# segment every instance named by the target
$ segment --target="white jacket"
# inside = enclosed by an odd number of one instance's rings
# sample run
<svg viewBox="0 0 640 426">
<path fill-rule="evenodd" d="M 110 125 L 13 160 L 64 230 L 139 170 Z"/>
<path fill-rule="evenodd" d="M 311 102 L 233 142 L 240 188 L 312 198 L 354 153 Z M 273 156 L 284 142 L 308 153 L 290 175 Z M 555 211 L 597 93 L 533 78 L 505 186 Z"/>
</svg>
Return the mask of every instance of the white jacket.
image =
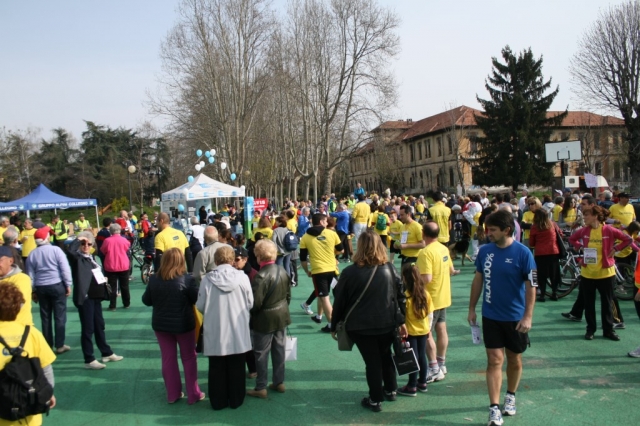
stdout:
<svg viewBox="0 0 640 426">
<path fill-rule="evenodd" d="M 201 282 L 196 307 L 204 316 L 203 324 L 204 334 L 203 356 L 223 356 L 244 353 L 252 349 L 249 326 L 250 310 L 253 305 L 253 294 L 249 279 L 243 271 L 237 270 L 230 265 L 224 263 L 205 275 Z"/>
</svg>

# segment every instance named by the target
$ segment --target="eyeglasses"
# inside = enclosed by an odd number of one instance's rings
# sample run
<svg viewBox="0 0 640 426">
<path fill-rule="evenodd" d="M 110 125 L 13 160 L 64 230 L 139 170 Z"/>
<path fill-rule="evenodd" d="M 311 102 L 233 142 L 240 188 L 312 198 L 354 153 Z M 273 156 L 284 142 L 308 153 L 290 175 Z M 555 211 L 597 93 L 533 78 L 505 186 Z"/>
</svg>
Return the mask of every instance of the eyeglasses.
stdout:
<svg viewBox="0 0 640 426">
<path fill-rule="evenodd" d="M 81 246 L 89 246 L 92 244 L 88 241 L 84 240 L 83 239 L 80 243 Z"/>
</svg>

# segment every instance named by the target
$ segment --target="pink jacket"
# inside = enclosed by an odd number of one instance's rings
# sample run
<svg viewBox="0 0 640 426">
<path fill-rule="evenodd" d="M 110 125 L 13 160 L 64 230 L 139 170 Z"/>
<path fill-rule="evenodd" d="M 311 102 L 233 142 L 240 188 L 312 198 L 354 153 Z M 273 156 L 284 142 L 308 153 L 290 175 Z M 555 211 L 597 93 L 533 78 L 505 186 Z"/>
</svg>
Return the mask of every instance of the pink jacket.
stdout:
<svg viewBox="0 0 640 426">
<path fill-rule="evenodd" d="M 128 251 L 130 246 L 130 242 L 127 239 L 120 235 L 113 235 L 110 237 L 105 239 L 101 247 L 101 252 L 105 255 L 104 264 L 104 268 L 105 272 L 117 272 L 128 271 L 130 267 L 130 263 L 128 255 Z"/>
<path fill-rule="evenodd" d="M 608 268 L 613 266 L 615 261 L 613 257 L 607 257 L 612 250 L 619 251 L 634 243 L 633 242 L 631 237 L 614 227 L 604 224 L 602 231 L 603 240 L 602 243 L 602 268 Z M 577 249 L 588 247 L 591 229 L 592 227 L 584 226 L 573 233 L 569 238 L 569 242 Z M 616 240 L 621 240 L 621 243 L 614 245 Z M 581 257 L 580 262 L 581 266 L 585 266 Z"/>
</svg>

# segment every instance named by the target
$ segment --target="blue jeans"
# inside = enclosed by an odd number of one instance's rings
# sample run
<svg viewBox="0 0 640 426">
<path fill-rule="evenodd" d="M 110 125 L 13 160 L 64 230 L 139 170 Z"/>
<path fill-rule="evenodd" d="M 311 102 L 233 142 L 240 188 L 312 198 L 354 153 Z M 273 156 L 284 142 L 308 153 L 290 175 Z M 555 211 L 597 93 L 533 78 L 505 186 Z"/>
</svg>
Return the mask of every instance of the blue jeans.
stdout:
<svg viewBox="0 0 640 426">
<path fill-rule="evenodd" d="M 428 336 L 429 335 L 413 336 L 409 335 L 407 339 L 417 359 L 420 371 L 415 373 L 410 373 L 407 386 L 411 388 L 416 388 L 418 381 L 422 384 L 425 384 L 428 370 L 428 366 L 426 356 L 426 345 Z M 419 380 L 417 379 L 419 374 Z"/>
<path fill-rule="evenodd" d="M 287 254 L 282 256 L 278 255 L 275 262 L 278 265 L 282 266 L 285 270 L 291 279 L 292 274 L 291 273 L 291 265 L 290 267 L 291 259 L 291 254 Z"/>
<path fill-rule="evenodd" d="M 67 303 L 66 286 L 62 283 L 51 285 L 36 286 L 35 291 L 37 295 L 40 308 L 41 328 L 44 337 L 48 344 L 53 348 L 59 348 L 63 346 L 65 342 L 66 314 Z M 55 322 L 55 341 L 54 338 L 52 320 Z"/>
</svg>

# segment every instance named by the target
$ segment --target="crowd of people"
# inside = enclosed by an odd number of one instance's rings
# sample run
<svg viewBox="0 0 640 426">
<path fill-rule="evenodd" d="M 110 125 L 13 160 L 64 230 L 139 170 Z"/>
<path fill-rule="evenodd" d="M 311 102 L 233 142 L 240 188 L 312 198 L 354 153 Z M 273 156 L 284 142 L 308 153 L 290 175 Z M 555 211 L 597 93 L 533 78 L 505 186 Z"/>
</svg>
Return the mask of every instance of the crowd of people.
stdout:
<svg viewBox="0 0 640 426">
<path fill-rule="evenodd" d="M 556 301 L 564 237 L 581 255 L 580 287 L 575 305 L 563 317 L 573 321 L 587 320 L 585 339 L 593 341 L 597 326 L 595 304 L 596 289 L 600 294 L 603 337 L 619 341 L 617 330 L 625 327 L 613 289 L 616 262 L 635 264 L 639 227 L 629 194 L 604 192 L 599 200 L 587 193 L 564 193 L 538 198 L 525 192 L 488 195 L 484 190 L 469 196 L 450 196 L 434 191 L 431 206 L 425 197 L 367 194 L 360 184 L 348 197 L 323 196 L 318 202 L 286 200 L 282 207 L 254 211 L 249 230 L 242 229 L 243 210 L 227 204 L 216 214 L 202 207 L 189 218 L 164 213 L 142 214 L 139 219 L 131 212 L 121 211 L 116 218 L 104 218 L 100 229 L 94 229 L 81 213 L 73 224 L 54 216 L 49 224 L 15 215 L 0 218 L 4 243 L 0 248 L 0 317 L 13 327 L 30 325 L 33 342 L 38 342 L 42 365 L 53 387 L 53 359 L 71 349 L 66 343 L 66 298 L 71 296 L 80 318 L 84 368 L 96 371 L 123 359 L 108 345 L 101 302 L 109 301 L 109 311 L 131 307 L 132 246 L 138 243 L 155 269 L 142 297 L 142 304 L 152 307 L 151 325 L 159 345 L 167 402 L 173 404 L 185 396 L 190 405 L 206 399 L 198 384 L 197 350 L 208 358 L 208 395 L 212 409 L 240 408 L 246 396 L 265 399 L 270 391 L 285 393 L 285 351 L 292 289 L 300 283 L 298 269 L 312 279 L 313 291 L 299 307 L 317 324 L 327 323 L 319 329 L 337 339 L 344 332 L 360 352 L 366 367 L 368 394 L 360 404 L 377 413 L 398 395 L 413 397 L 447 376 L 447 310 L 451 305 L 451 276 L 461 273 L 452 264 L 457 255 L 476 263 L 471 289 L 468 320 L 473 327 L 481 324 L 486 351 L 490 425 L 502 425 L 502 415 L 516 415 L 515 396 L 522 373 L 522 355 L 528 346 L 535 302 L 546 302 L 547 284 L 551 291 L 550 300 Z M 407 346 L 413 349 L 418 367 L 400 387 L 392 359 Z M 504 358 L 507 364 L 507 388 L 502 409 L 499 402 Z M 32 302 L 39 305 L 42 333 L 33 327 Z M 183 365 L 185 389 L 178 365 L 178 350 Z M 636 288 L 635 305 L 640 317 L 640 295 Z M 255 385 L 245 390 L 246 378 L 255 379 Z M 482 297 L 481 322 L 475 308 Z M 396 254 L 400 259 L 400 271 L 393 264 Z M 640 357 L 640 346 L 628 355 Z M 94 341 L 102 357 L 94 356 Z"/>
</svg>

